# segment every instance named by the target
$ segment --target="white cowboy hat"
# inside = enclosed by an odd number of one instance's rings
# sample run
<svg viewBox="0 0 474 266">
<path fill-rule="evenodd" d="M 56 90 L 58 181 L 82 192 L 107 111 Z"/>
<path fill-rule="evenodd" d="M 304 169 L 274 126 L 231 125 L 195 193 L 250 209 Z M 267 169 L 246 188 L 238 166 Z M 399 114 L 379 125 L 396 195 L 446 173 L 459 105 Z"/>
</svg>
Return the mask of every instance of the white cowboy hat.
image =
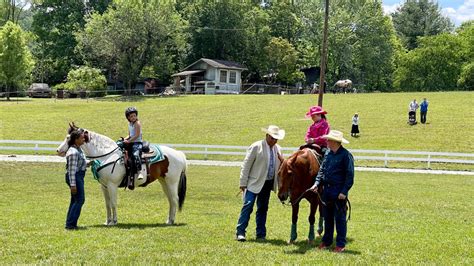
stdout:
<svg viewBox="0 0 474 266">
<path fill-rule="evenodd" d="M 340 131 L 335 130 L 331 130 L 328 135 L 324 135 L 321 137 L 330 140 L 332 140 L 338 142 L 348 144 L 349 142 L 349 141 L 343 138 L 343 133 Z"/>
<path fill-rule="evenodd" d="M 285 137 L 285 130 L 281 129 L 277 126 L 273 125 L 269 125 L 268 128 L 262 128 L 262 131 L 268 134 L 274 138 L 275 139 L 281 140 L 282 139 Z"/>
</svg>

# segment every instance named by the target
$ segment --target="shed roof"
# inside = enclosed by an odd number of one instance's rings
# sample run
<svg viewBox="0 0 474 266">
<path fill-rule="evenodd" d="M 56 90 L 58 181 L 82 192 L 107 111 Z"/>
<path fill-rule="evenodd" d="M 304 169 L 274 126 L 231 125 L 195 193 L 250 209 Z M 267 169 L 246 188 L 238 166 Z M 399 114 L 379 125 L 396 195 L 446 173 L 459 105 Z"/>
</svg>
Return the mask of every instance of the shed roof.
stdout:
<svg viewBox="0 0 474 266">
<path fill-rule="evenodd" d="M 193 66 L 202 61 L 216 68 L 239 69 L 237 70 L 247 70 L 247 68 L 239 63 L 232 61 L 219 60 L 215 59 L 202 58 L 198 60 L 186 67 L 184 70 L 188 69 Z"/>
<path fill-rule="evenodd" d="M 186 76 L 202 72 L 206 71 L 204 70 L 189 70 L 187 71 L 183 71 L 172 75 L 172 77 L 179 76 Z"/>
</svg>

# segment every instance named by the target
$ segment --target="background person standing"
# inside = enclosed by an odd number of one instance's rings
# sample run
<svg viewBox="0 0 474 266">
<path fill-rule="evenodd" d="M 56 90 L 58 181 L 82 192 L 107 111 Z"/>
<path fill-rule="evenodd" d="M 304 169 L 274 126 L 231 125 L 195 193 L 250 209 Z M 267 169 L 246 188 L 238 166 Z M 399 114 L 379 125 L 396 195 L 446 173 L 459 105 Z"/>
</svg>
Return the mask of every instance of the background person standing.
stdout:
<svg viewBox="0 0 474 266">
<path fill-rule="evenodd" d="M 262 128 L 262 131 L 266 133 L 265 139 L 253 143 L 249 147 L 241 169 L 240 178 L 240 189 L 243 193 L 243 204 L 238 221 L 236 229 L 236 240 L 241 241 L 246 241 L 246 231 L 255 201 L 257 202 L 256 221 L 256 236 L 257 240 L 265 240 L 266 236 L 266 223 L 269 200 L 271 190 L 276 191 L 278 186 L 277 173 L 280 166 L 282 156 L 281 153 L 281 148 L 276 141 L 283 139 L 285 135 L 285 131 L 271 124 L 268 128 Z"/>
<path fill-rule="evenodd" d="M 357 134 L 359 134 L 359 116 L 356 112 L 352 118 L 352 122 L 351 135 L 353 137 L 357 137 Z"/>
<path fill-rule="evenodd" d="M 420 115 L 421 123 L 424 124 L 426 123 L 426 117 L 428 109 L 429 102 L 428 102 L 426 98 L 424 98 L 422 103 L 420 105 Z"/>
</svg>

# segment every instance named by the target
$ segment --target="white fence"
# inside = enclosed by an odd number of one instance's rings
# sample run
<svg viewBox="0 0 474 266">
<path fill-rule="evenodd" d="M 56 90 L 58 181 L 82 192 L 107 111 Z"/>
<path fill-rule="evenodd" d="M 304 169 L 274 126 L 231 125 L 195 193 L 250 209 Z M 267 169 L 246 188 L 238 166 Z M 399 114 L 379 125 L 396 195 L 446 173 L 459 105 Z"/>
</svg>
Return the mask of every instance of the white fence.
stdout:
<svg viewBox="0 0 474 266">
<path fill-rule="evenodd" d="M 427 162 L 427 168 L 431 168 L 431 163 L 462 164 L 474 164 L 474 153 L 460 153 L 440 152 L 406 151 L 380 150 L 371 150 L 349 149 L 354 156 L 355 160 L 383 161 L 385 167 L 388 167 L 388 162 L 392 161 L 417 162 Z M 197 154 L 204 155 L 205 160 L 210 155 L 235 156 L 245 156 L 247 148 L 247 146 L 206 145 L 200 144 L 161 144 L 176 148 L 187 154 Z M 34 151 L 35 154 L 41 151 L 55 151 L 57 147 L 61 142 L 55 141 L 50 141 L 10 140 L 0 140 L 0 150 L 18 150 Z M 285 156 L 288 156 L 299 148 L 296 147 L 282 147 Z"/>
</svg>

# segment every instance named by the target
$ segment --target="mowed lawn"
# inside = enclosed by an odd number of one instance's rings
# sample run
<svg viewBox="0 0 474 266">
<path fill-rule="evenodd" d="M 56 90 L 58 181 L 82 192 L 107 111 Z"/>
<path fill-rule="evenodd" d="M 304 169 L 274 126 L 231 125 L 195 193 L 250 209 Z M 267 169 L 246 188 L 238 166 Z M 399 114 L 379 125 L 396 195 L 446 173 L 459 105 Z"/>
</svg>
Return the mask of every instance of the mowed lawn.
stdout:
<svg viewBox="0 0 474 266">
<path fill-rule="evenodd" d="M 74 121 L 80 126 L 116 139 L 127 134 L 127 128 L 124 111 L 127 106 L 137 106 L 143 127 L 144 138 L 154 143 L 173 143 L 239 145 L 246 146 L 263 137 L 260 128 L 275 124 L 286 130 L 288 136 L 279 144 L 289 147 L 295 147 L 303 144 L 305 132 L 312 121 L 304 118 L 309 106 L 317 104 L 317 95 L 232 95 L 210 96 L 203 95 L 165 98 L 138 97 L 134 98 L 111 97 L 85 100 L 77 99 L 58 100 L 21 98 L 13 102 L 0 101 L 0 139 L 63 141 L 68 122 Z M 386 93 L 325 95 L 323 105 L 328 112 L 328 118 L 332 128 L 342 130 L 351 142 L 348 147 L 354 149 L 382 149 L 419 151 L 474 152 L 474 92 L 417 92 L 415 93 Z M 407 126 L 408 103 L 415 98 L 420 101 L 426 96 L 430 103 L 426 125 Z M 350 138 L 351 117 L 356 111 L 360 114 L 361 138 Z"/>
<path fill-rule="evenodd" d="M 164 226 L 168 209 L 166 199 L 158 183 L 132 191 L 119 191 L 119 226 L 106 227 L 101 224 L 105 221 L 104 201 L 99 186 L 92 178 L 89 171 L 86 176 L 86 201 L 79 223 L 87 229 L 76 231 L 67 231 L 63 228 L 69 197 L 68 189 L 64 181 L 64 164 L 10 163 L 3 162 L 0 166 L 0 264 L 131 264 L 251 264 L 255 265 L 266 264 L 417 264 L 422 263 L 446 265 L 474 263 L 473 198 L 474 180 L 469 176 L 418 175 L 408 174 L 356 172 L 355 184 L 350 196 L 352 204 L 352 216 L 349 226 L 347 253 L 341 254 L 317 250 L 305 242 L 308 228 L 306 215 L 308 206 L 305 202 L 300 215 L 298 243 L 294 245 L 287 245 L 290 229 L 291 208 L 280 204 L 276 197 L 272 195 L 267 226 L 268 242 L 255 242 L 255 226 L 254 213 L 248 229 L 249 242 L 241 243 L 234 240 L 235 227 L 242 200 L 237 196 L 239 167 L 216 167 L 190 166 L 188 173 L 188 192 L 183 211 L 177 215 L 177 226 Z"/>
</svg>

